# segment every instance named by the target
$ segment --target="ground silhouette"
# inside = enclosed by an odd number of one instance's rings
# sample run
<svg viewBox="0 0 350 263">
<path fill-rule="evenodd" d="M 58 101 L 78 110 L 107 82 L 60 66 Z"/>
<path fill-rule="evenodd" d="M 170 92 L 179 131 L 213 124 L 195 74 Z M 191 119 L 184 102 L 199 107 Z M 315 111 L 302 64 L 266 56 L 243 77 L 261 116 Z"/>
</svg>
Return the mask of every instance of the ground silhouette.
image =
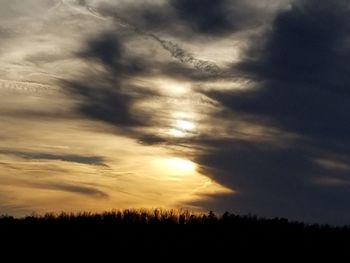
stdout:
<svg viewBox="0 0 350 263">
<path fill-rule="evenodd" d="M 194 213 L 184 210 L 168 210 L 157 209 L 153 210 L 128 210 L 99 213 L 83 213 L 75 214 L 63 213 L 57 214 L 51 213 L 40 216 L 35 215 L 18 218 L 3 215 L 0 219 L 0 226 L 1 248 L 3 252 L 16 251 L 26 251 L 25 256 L 38 257 L 47 253 L 54 258 L 61 257 L 66 260 L 74 255 L 80 258 L 101 256 L 100 258 L 113 256 L 113 261 L 120 260 L 126 256 L 131 260 L 137 257 L 145 258 L 148 256 L 157 258 L 171 255 L 171 258 L 163 258 L 166 262 L 174 257 L 187 258 L 191 256 L 196 258 L 221 257 L 232 259 L 243 256 L 247 259 L 251 257 L 269 255 L 282 255 L 285 259 L 298 256 L 306 253 L 310 256 L 319 256 L 325 253 L 329 255 L 346 255 L 350 245 L 350 230 L 349 226 L 339 227 L 324 225 L 310 225 L 299 222 L 291 222 L 287 219 L 281 218 L 266 219 L 250 215 L 244 216 L 235 215 L 227 212 L 220 216 L 213 213 Z M 11 258 L 24 255 L 11 252 Z"/>
</svg>

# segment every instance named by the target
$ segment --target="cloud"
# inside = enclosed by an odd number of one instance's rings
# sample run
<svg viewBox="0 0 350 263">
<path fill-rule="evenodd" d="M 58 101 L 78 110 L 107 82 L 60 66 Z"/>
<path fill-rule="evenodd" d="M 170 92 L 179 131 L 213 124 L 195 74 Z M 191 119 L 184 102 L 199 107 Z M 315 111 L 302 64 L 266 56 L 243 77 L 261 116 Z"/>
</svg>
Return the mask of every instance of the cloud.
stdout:
<svg viewBox="0 0 350 263">
<path fill-rule="evenodd" d="M 67 82 L 66 85 L 75 97 L 79 100 L 78 105 L 80 113 L 81 113 L 89 118 L 105 122 L 112 125 L 120 127 L 128 127 L 139 126 L 143 124 L 143 120 L 134 115 L 131 110 L 131 108 L 136 99 L 133 96 L 122 92 L 114 85 L 121 85 L 119 84 L 107 83 L 102 80 L 95 82 L 96 80 L 89 82 L 87 78 L 86 80 L 77 82 Z"/>
<path fill-rule="evenodd" d="M 24 151 L 12 150 L 2 149 L 4 150 L 0 150 L 0 154 L 9 155 L 14 155 L 21 158 L 31 160 L 54 160 L 70 162 L 78 163 L 83 164 L 94 165 L 107 166 L 104 162 L 104 158 L 100 156 L 87 156 L 83 155 L 67 154 L 60 154 L 41 152 L 28 152 Z"/>
<path fill-rule="evenodd" d="M 213 62 L 208 61 L 195 58 L 195 57 L 187 52 L 178 45 L 170 41 L 163 40 L 156 36 L 151 34 L 150 36 L 160 43 L 164 49 L 170 52 L 171 56 L 172 56 L 180 61 L 180 62 L 189 64 L 194 66 L 195 69 L 205 72 L 213 74 L 219 74 L 221 70 L 220 69 L 217 65 Z"/>
<path fill-rule="evenodd" d="M 150 45 L 154 44 L 154 40 L 165 45 L 170 54 L 160 61 L 155 58 L 147 56 L 138 50 L 130 48 L 130 42 L 136 38 L 146 42 L 144 34 L 128 36 L 109 30 L 98 34 L 88 39 L 79 52 L 76 55 L 92 68 L 80 76 L 71 80 L 63 80 L 60 85 L 75 99 L 78 112 L 87 118 L 103 122 L 116 128 L 118 132 L 133 138 L 137 138 L 140 142 L 148 144 L 166 142 L 165 138 L 139 129 L 156 127 L 164 124 L 157 120 L 157 114 L 163 113 L 152 111 L 146 108 L 137 107 L 137 103 L 154 100 L 158 101 L 166 99 L 168 91 L 166 85 L 160 90 L 148 84 L 138 85 L 134 83 L 138 78 L 145 79 L 160 78 L 164 76 L 176 79 L 203 80 L 214 78 L 218 67 L 206 61 L 197 59 L 171 42 L 165 41 L 152 34 L 146 34 Z M 179 61 L 171 60 L 171 56 L 176 57 Z"/>
<path fill-rule="evenodd" d="M 85 50 L 80 53 L 81 58 L 91 59 L 95 59 L 102 63 L 109 70 L 116 71 L 114 72 L 120 76 L 123 74 L 132 75 L 146 71 L 146 66 L 142 64 L 142 61 L 132 57 L 127 51 L 123 44 L 118 38 L 116 34 L 112 32 L 104 32 L 90 39 L 89 39 Z"/>
<path fill-rule="evenodd" d="M 287 1 L 279 1 L 279 4 L 272 0 L 261 1 L 265 8 L 261 8 L 255 1 L 229 0 L 210 1 L 210 0 L 172 0 L 168 1 L 163 1 L 147 2 L 141 6 L 132 2 L 125 5 L 121 4 L 117 5 L 110 3 L 104 3 L 100 4 L 98 10 L 105 15 L 125 19 L 141 30 L 168 34 L 181 39 L 192 39 L 204 37 L 221 37 L 252 28 L 260 27 L 263 23 L 272 13 L 281 8 Z"/>
<path fill-rule="evenodd" d="M 300 220 L 330 222 L 342 224 L 348 222 L 350 215 L 347 208 L 347 204 L 350 197 L 348 183 L 340 184 L 320 184 L 315 182 L 348 181 L 348 171 L 334 167 L 321 165 L 314 160 L 323 159 L 330 163 L 337 162 L 348 163 L 350 125 L 349 60 L 350 51 L 348 34 L 350 27 L 349 4 L 345 1 L 320 1 L 309 0 L 295 2 L 290 9 L 282 12 L 275 18 L 271 29 L 260 35 L 260 39 L 254 39 L 241 62 L 232 66 L 232 70 L 238 72 L 254 83 L 254 87 L 232 91 L 222 91 L 208 92 L 207 95 L 222 105 L 221 111 L 215 116 L 227 121 L 231 119 L 232 123 L 242 121 L 252 125 L 277 129 L 280 134 L 291 134 L 293 139 L 285 140 L 278 137 L 268 143 L 258 136 L 247 140 L 228 138 L 200 141 L 201 145 L 208 147 L 197 159 L 204 172 L 212 175 L 215 180 L 236 190 L 238 194 L 208 201 L 207 205 L 229 209 L 233 208 L 240 212 L 251 212 L 269 216 L 281 215 Z"/>
<path fill-rule="evenodd" d="M 135 58 L 128 54 L 122 42 L 119 40 L 117 35 L 111 32 L 105 32 L 88 40 L 85 49 L 78 53 L 79 56 L 88 62 L 92 62 L 105 68 L 105 72 L 98 72 L 88 73 L 89 77 L 84 77 L 70 81 L 64 81 L 63 85 L 73 96 L 79 100 L 79 109 L 81 113 L 90 118 L 102 121 L 115 126 L 126 127 L 141 126 L 147 122 L 132 112 L 132 108 L 137 99 L 139 92 L 136 88 L 128 84 L 126 80 L 130 77 L 148 71 L 142 64 L 142 60 Z M 147 91 L 140 93 L 147 96 Z"/>
<path fill-rule="evenodd" d="M 348 86 L 350 82 L 349 67 L 349 61 L 350 49 L 347 44 L 350 22 L 348 18 L 349 12 L 344 6 L 345 2 L 339 1 L 335 3 L 325 2 L 317 5 L 315 1 L 296 2 L 291 9 L 278 15 L 274 22 L 272 31 L 268 33 L 266 39 L 253 44 L 247 55 L 247 60 L 240 63 L 237 68 L 257 82 L 256 89 L 237 92 L 212 94 L 214 98 L 222 102 L 224 106 L 242 114 L 250 114 L 264 122 L 276 125 L 283 129 L 307 136 L 317 136 L 347 138 L 350 131 L 350 126 L 348 120 L 350 110 Z M 265 43 L 261 48 L 261 43 Z"/>
<path fill-rule="evenodd" d="M 295 220 L 301 220 L 309 222 L 316 222 L 340 224 L 346 224 L 350 216 L 347 207 L 349 197 L 349 171 L 346 166 L 350 161 L 349 157 L 348 143 L 340 144 L 319 140 L 295 138 L 287 142 L 276 140 L 272 142 L 255 139 L 216 138 L 206 139 L 202 138 L 199 144 L 204 149 L 195 159 L 201 173 L 211 176 L 217 182 L 235 191 L 233 196 L 208 196 L 207 200 L 197 201 L 193 203 L 205 208 L 223 212 L 228 210 L 242 214 L 252 213 L 270 217 L 283 216 Z"/>
<path fill-rule="evenodd" d="M 0 18 L 3 19 L 15 19 L 15 16 L 22 18 L 31 15 L 35 14 L 37 11 L 41 11 L 46 9 L 53 5 L 56 0 L 30 0 L 22 1 L 18 0 L 8 1 L 4 0 L 0 0 L 0 3 L 2 7 L 0 13 Z"/>
<path fill-rule="evenodd" d="M 176 15 L 193 31 L 198 33 L 211 35 L 222 34 L 229 32 L 235 31 L 236 27 L 231 19 L 230 7 L 239 1 L 234 1 L 220 0 L 216 1 L 204 0 L 171 0 L 170 4 L 176 11 Z"/>
<path fill-rule="evenodd" d="M 85 195 L 93 198 L 104 199 L 108 198 L 109 196 L 108 194 L 102 191 L 95 187 L 87 186 L 80 182 L 79 184 L 72 182 L 65 182 L 47 181 L 43 181 L 35 180 L 37 181 L 22 180 L 17 178 L 10 182 L 3 182 L 3 185 L 11 185 L 15 183 L 16 186 L 19 187 L 33 188 L 43 190 L 50 190 L 59 191 L 78 194 Z M 3 198 L 6 199 L 8 198 Z"/>
<path fill-rule="evenodd" d="M 104 192 L 96 188 L 86 186 L 79 184 L 79 185 L 64 183 L 46 183 L 48 184 L 42 183 L 37 183 L 39 184 L 34 184 L 31 186 L 37 187 L 43 189 L 55 190 L 69 192 L 85 195 L 96 198 L 107 198 L 110 196 Z"/>
<path fill-rule="evenodd" d="M 160 44 L 162 48 L 169 52 L 172 57 L 177 59 L 180 62 L 193 66 L 197 70 L 207 73 L 216 74 L 220 73 L 220 69 L 214 62 L 196 58 L 193 55 L 182 48 L 176 43 L 172 41 L 163 39 L 149 29 L 143 29 L 143 27 L 137 24 L 134 24 L 117 13 L 111 12 L 109 7 L 106 16 L 110 15 L 114 18 L 117 25 L 122 25 L 126 27 L 137 35 L 143 36 L 154 40 Z M 122 47 L 119 41 L 116 41 L 115 35 L 108 33 L 104 36 L 100 36 L 103 40 L 98 39 L 90 43 L 90 49 L 85 52 L 88 57 L 92 55 L 98 57 L 106 64 L 110 66 L 116 66 L 113 60 L 115 55 L 122 55 Z M 140 66 L 141 60 L 136 60 L 132 67 L 123 67 L 124 71 L 133 72 L 135 68 L 137 72 L 136 64 Z M 174 36 L 177 37 L 177 33 L 175 32 Z M 104 11 L 102 7 L 102 13 L 106 13 Z M 145 69 L 146 65 L 143 65 L 143 69 Z"/>
</svg>

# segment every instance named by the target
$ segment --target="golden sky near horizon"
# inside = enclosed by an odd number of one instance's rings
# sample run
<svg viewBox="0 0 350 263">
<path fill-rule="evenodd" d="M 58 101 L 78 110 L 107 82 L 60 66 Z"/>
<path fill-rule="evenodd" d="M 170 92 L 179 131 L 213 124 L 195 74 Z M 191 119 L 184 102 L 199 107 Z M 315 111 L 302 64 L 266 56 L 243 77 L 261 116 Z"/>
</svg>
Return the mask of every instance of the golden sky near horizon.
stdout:
<svg viewBox="0 0 350 263">
<path fill-rule="evenodd" d="M 83 77 L 91 71 L 97 75 L 105 70 L 97 63 L 83 59 L 76 54 L 86 48 L 86 42 L 102 31 L 113 29 L 121 34 L 130 35 L 126 41 L 129 50 L 147 57 L 153 54 L 155 60 L 172 62 L 173 58 L 155 41 L 148 36 L 140 34 L 109 17 L 104 17 L 86 5 L 80 5 L 75 1 L 16 1 L 12 4 L 2 1 L 2 33 L 9 35 L 2 39 L 0 55 L 0 102 L 1 141 L 0 154 L 0 182 L 1 214 L 25 215 L 33 211 L 41 213 L 49 211 L 100 211 L 115 208 L 188 207 L 192 209 L 202 209 L 190 203 L 209 195 L 231 193 L 232 189 L 221 185 L 199 171 L 198 165 L 193 161 L 196 149 L 182 145 L 181 140 L 196 136 L 206 129 L 205 112 L 214 110 L 208 101 L 192 90 L 195 84 L 188 81 L 162 75 L 128 77 L 128 82 L 137 87 L 160 94 L 146 97 L 133 105 L 135 112 L 142 111 L 154 112 L 153 117 L 155 124 L 143 127 L 132 127 L 129 131 L 110 123 L 87 118 L 78 112 L 79 98 L 72 97 L 63 82 Z M 142 133 L 145 129 L 145 133 L 171 139 L 175 143 L 166 145 L 155 145 L 141 142 L 132 133 Z M 203 58 L 212 59 L 218 55 L 216 50 L 203 50 Z M 114 115 L 124 114 L 116 106 Z M 4 8 L 15 14 L 7 17 Z M 110 85 L 118 85 L 117 80 Z"/>
</svg>

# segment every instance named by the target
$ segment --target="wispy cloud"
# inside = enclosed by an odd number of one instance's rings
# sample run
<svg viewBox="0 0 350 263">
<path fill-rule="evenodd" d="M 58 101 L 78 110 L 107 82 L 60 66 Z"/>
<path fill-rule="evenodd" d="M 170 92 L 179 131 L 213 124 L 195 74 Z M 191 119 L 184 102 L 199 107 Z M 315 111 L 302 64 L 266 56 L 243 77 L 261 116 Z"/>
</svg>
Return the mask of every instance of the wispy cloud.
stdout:
<svg viewBox="0 0 350 263">
<path fill-rule="evenodd" d="M 21 151 L 15 150 L 1 149 L 0 154 L 7 155 L 13 155 L 24 159 L 35 160 L 53 160 L 71 162 L 83 164 L 93 165 L 108 166 L 104 163 L 105 159 L 103 157 L 99 156 L 89 156 L 70 154 L 58 154 L 54 153 L 38 152 L 31 152 Z"/>
<path fill-rule="evenodd" d="M 89 196 L 95 198 L 109 198 L 108 194 L 96 188 L 82 185 L 83 184 L 78 184 L 58 183 L 41 183 L 35 184 L 35 183 L 30 186 L 35 187 L 42 189 L 45 189 L 61 191 L 75 193 Z"/>
</svg>

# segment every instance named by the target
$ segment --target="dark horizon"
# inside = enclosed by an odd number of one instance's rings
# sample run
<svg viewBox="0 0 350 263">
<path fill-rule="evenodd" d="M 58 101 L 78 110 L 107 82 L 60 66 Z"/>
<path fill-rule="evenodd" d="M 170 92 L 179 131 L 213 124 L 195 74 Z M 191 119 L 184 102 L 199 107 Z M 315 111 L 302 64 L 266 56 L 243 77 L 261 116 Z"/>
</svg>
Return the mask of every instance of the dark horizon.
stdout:
<svg viewBox="0 0 350 263">
<path fill-rule="evenodd" d="M 338 229 L 339 231 L 346 230 L 345 232 L 349 232 L 350 239 L 350 223 L 339 225 L 335 224 L 312 222 L 293 220 L 289 218 L 276 216 L 272 217 L 266 217 L 251 213 L 243 214 L 238 214 L 227 211 L 220 213 L 212 211 L 198 211 L 180 208 L 174 208 L 168 209 L 157 207 L 159 208 L 131 208 L 119 209 L 115 208 L 99 212 L 83 211 L 65 211 L 38 213 L 34 211 L 31 213 L 21 216 L 15 216 L 8 214 L 0 214 L 0 223 L 13 223 L 36 222 L 40 226 L 46 221 L 58 222 L 62 221 L 77 221 L 91 220 L 96 222 L 100 221 L 102 222 L 110 220 L 124 224 L 132 223 L 133 224 L 147 224 L 151 223 L 178 224 L 205 224 L 211 222 L 220 222 L 229 221 L 235 219 L 244 221 L 265 222 L 281 222 L 284 224 L 294 224 L 308 228 L 313 228 Z"/>
<path fill-rule="evenodd" d="M 80 260 L 94 256 L 98 256 L 100 260 L 113 256 L 118 259 L 141 256 L 145 261 L 149 254 L 156 260 L 155 256 L 172 256 L 172 259 L 179 257 L 183 260 L 193 256 L 197 259 L 212 257 L 217 259 L 235 257 L 254 258 L 258 255 L 261 260 L 266 257 L 296 259 L 302 257 L 310 256 L 314 259 L 319 257 L 330 256 L 334 259 L 341 256 L 348 256 L 348 247 L 350 243 L 350 226 L 344 227 L 332 227 L 328 225 L 309 225 L 299 222 L 292 222 L 283 218 L 263 219 L 252 215 L 246 216 L 240 216 L 228 213 L 218 216 L 211 212 L 204 214 L 194 214 L 188 211 L 164 210 L 130 210 L 107 212 L 99 214 L 89 213 L 83 213 L 78 215 L 66 214 L 48 214 L 42 217 L 31 216 L 21 219 L 15 219 L 11 217 L 0 217 L 1 246 L 5 256 L 13 247 L 19 251 L 25 251 L 26 258 L 41 258 L 42 254 L 37 251 L 45 251 L 45 259 L 48 260 L 48 255 L 65 260 L 78 256 Z M 12 254 L 11 258 L 17 258 L 16 254 Z"/>
</svg>

